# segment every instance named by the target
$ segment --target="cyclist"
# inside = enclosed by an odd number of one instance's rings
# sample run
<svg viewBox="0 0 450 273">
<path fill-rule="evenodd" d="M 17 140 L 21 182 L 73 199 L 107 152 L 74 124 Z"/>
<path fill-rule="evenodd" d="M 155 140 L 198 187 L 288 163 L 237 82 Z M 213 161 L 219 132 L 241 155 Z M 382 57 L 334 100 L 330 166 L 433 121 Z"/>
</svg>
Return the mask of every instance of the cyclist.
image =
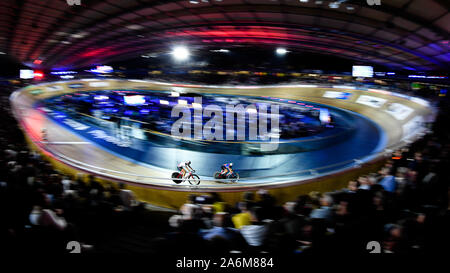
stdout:
<svg viewBox="0 0 450 273">
<path fill-rule="evenodd" d="M 190 167 L 191 161 L 185 161 L 187 162 L 183 162 L 179 163 L 177 167 L 180 172 L 182 175 L 183 178 L 184 176 L 185 175 L 187 171 L 192 170 L 192 167 Z"/>
<path fill-rule="evenodd" d="M 234 163 L 226 163 L 221 166 L 222 170 L 222 175 L 228 178 L 230 177 L 230 176 L 233 172 L 232 168 L 233 164 Z"/>
</svg>

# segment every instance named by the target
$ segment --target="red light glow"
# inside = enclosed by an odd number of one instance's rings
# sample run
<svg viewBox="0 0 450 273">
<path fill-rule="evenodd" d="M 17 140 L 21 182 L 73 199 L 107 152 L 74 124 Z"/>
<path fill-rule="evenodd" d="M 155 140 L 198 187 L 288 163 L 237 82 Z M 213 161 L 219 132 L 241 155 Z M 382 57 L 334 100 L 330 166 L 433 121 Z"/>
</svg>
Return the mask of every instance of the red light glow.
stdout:
<svg viewBox="0 0 450 273">
<path fill-rule="evenodd" d="M 44 77 L 44 73 L 40 71 L 35 71 L 34 74 L 34 78 L 37 79 L 42 79 Z"/>
</svg>

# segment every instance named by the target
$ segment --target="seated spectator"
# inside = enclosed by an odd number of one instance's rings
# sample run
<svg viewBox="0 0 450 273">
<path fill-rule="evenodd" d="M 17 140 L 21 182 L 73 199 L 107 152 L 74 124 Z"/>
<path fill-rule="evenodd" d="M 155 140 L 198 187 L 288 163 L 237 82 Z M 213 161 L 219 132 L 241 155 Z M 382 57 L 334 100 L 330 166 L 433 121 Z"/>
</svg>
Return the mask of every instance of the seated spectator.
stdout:
<svg viewBox="0 0 450 273">
<path fill-rule="evenodd" d="M 213 220 L 213 226 L 211 229 L 201 230 L 200 235 L 206 240 L 210 240 L 217 237 L 220 237 L 226 240 L 233 240 L 236 236 L 237 230 L 234 229 L 230 227 L 230 218 L 228 213 L 223 212 L 219 212 L 214 215 Z"/>
<path fill-rule="evenodd" d="M 306 222 L 306 218 L 304 214 L 303 215 L 304 204 L 299 205 L 298 202 L 288 202 L 284 205 L 285 213 L 284 217 L 279 221 L 283 226 L 286 233 L 293 238 L 297 239 L 299 237 L 301 229 Z"/>
<path fill-rule="evenodd" d="M 313 210 L 310 215 L 310 218 L 325 219 L 326 221 L 330 221 L 333 219 L 334 213 L 332 206 L 333 206 L 333 198 L 329 195 L 328 194 L 323 196 L 320 199 L 320 203 L 321 207 Z"/>
<path fill-rule="evenodd" d="M 385 190 L 389 192 L 395 192 L 397 185 L 394 176 L 390 174 L 390 172 L 389 168 L 384 168 L 378 173 L 380 173 L 381 179 L 379 183 L 384 189 Z"/>
<path fill-rule="evenodd" d="M 359 187 L 359 185 L 357 181 L 352 180 L 348 182 L 348 185 L 346 191 L 350 193 L 356 193 Z"/>
<path fill-rule="evenodd" d="M 262 219 L 262 220 L 267 219 L 274 219 L 276 214 L 275 200 L 273 196 L 269 194 L 268 190 L 261 189 L 256 193 L 259 195 L 260 199 L 256 204 L 258 206 L 262 208 L 263 214 L 261 215 Z"/>
<path fill-rule="evenodd" d="M 243 201 L 244 202 L 239 202 L 239 205 L 238 205 L 241 212 L 237 214 L 232 217 L 232 221 L 235 227 L 235 228 L 240 229 L 243 227 L 241 226 L 250 225 L 251 219 L 251 217 L 247 202 Z"/>
<path fill-rule="evenodd" d="M 181 214 L 185 219 L 189 219 L 193 218 L 194 214 L 194 209 L 199 209 L 201 208 L 200 205 L 196 204 L 196 197 L 198 197 L 194 194 L 192 194 L 188 196 L 188 202 L 182 205 L 180 209 Z"/>
<path fill-rule="evenodd" d="M 119 193 L 122 204 L 125 210 L 130 211 L 132 210 L 139 205 L 140 202 L 136 200 L 136 198 L 133 192 L 132 191 L 125 188 L 125 184 L 121 183 L 123 184 L 120 184 L 120 193 Z"/>
<path fill-rule="evenodd" d="M 256 247 L 262 246 L 265 238 L 267 229 L 267 225 L 262 220 L 262 214 L 263 212 L 261 207 L 253 207 L 250 214 L 251 216 L 251 224 L 242 226 L 241 233 L 244 238 L 248 244 L 248 245 Z"/>
<path fill-rule="evenodd" d="M 359 185 L 359 189 L 364 190 L 369 190 L 370 188 L 370 182 L 367 176 L 362 176 L 358 178 L 358 182 L 360 186 Z"/>
<path fill-rule="evenodd" d="M 387 224 L 385 227 L 385 233 L 386 233 L 385 237 L 383 241 L 383 249 L 385 253 L 400 253 L 405 250 L 403 248 L 402 250 L 403 244 L 403 240 L 402 242 L 403 236 L 403 230 L 402 226 L 395 224 Z"/>
<path fill-rule="evenodd" d="M 408 168 L 403 167 L 399 167 L 397 170 L 397 172 L 395 178 L 396 189 L 395 190 L 398 194 L 402 194 L 406 185 L 406 181 L 407 182 L 405 178 L 406 174 L 409 170 Z"/>
<path fill-rule="evenodd" d="M 310 199 L 312 208 L 315 209 L 319 207 L 320 207 L 320 200 L 322 195 L 321 193 L 316 191 L 313 191 L 308 194 L 308 195 Z"/>
<path fill-rule="evenodd" d="M 72 181 L 68 176 L 64 176 L 62 180 L 61 179 L 61 184 L 62 182 L 64 192 L 66 192 L 70 190 L 71 188 Z"/>
<path fill-rule="evenodd" d="M 301 195 L 297 197 L 296 203 L 294 209 L 295 213 L 300 216 L 306 217 L 309 216 L 312 210 L 312 206 L 310 197 L 308 196 L 310 195 Z"/>
<path fill-rule="evenodd" d="M 64 217 L 59 216 L 62 214 L 62 210 L 60 209 L 53 210 L 49 208 L 51 202 L 49 197 L 47 194 L 43 194 L 41 204 L 34 206 L 29 216 L 30 223 L 36 226 L 48 227 L 48 228 L 57 230 L 62 231 L 67 227 L 67 223 Z"/>
<path fill-rule="evenodd" d="M 215 213 L 224 212 L 227 207 L 226 203 L 224 202 L 223 201 L 217 193 L 211 193 L 212 205 L 213 210 Z"/>
</svg>

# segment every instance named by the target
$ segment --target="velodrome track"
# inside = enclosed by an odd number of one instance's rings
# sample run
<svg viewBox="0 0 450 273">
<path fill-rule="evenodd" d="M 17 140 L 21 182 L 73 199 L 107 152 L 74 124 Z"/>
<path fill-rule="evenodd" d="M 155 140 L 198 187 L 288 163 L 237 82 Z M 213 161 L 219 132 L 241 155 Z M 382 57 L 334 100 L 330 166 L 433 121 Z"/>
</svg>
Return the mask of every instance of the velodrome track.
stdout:
<svg viewBox="0 0 450 273">
<path fill-rule="evenodd" d="M 308 183 L 314 181 L 331 174 L 330 172 L 319 172 L 311 171 L 306 175 L 284 179 L 276 179 L 268 178 L 247 183 L 243 181 L 235 184 L 224 184 L 202 179 L 200 186 L 176 185 L 169 178 L 173 170 L 169 170 L 151 167 L 124 159 L 96 146 L 75 134 L 70 130 L 60 126 L 32 107 L 35 102 L 49 97 L 68 93 L 98 90 L 124 89 L 129 90 L 163 90 L 185 92 L 208 93 L 234 95 L 261 96 L 300 100 L 323 104 L 349 110 L 361 114 L 374 122 L 382 129 L 386 136 L 385 149 L 366 158 L 366 161 L 375 161 L 383 158 L 385 152 L 401 146 L 422 134 L 425 129 L 419 125 L 432 113 L 431 108 L 426 101 L 378 89 L 358 90 L 351 86 L 331 86 L 327 87 L 307 85 L 277 86 L 243 86 L 239 87 L 213 86 L 203 86 L 183 84 L 173 84 L 136 80 L 115 80 L 89 79 L 85 80 L 46 83 L 27 87 L 13 93 L 10 98 L 15 116 L 19 121 L 29 140 L 31 145 L 58 164 L 63 168 L 69 167 L 79 172 L 94 174 L 106 180 L 120 181 L 148 188 L 183 191 L 238 191 L 249 190 L 263 187 L 277 188 Z M 386 111 L 393 104 L 401 104 L 412 111 L 405 117 L 395 117 L 398 113 Z M 346 99 L 323 97 L 331 91 L 352 94 Z M 335 173 L 359 168 L 362 162 L 355 161 L 355 165 L 332 171 Z M 48 144 L 41 140 L 41 128 L 46 128 L 48 132 Z M 359 100 L 361 96 L 370 96 L 369 101 L 364 104 Z"/>
</svg>

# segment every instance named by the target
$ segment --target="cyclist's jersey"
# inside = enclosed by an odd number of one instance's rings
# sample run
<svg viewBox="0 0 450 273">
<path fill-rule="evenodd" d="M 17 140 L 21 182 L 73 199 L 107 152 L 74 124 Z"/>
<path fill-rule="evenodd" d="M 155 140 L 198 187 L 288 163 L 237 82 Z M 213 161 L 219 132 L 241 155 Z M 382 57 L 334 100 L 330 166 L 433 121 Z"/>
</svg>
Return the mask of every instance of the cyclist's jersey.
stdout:
<svg viewBox="0 0 450 273">
<path fill-rule="evenodd" d="M 227 177 L 231 175 L 233 172 L 232 167 L 230 163 L 227 163 L 222 165 L 222 170 L 223 168 L 222 174 L 226 174 Z"/>
<path fill-rule="evenodd" d="M 179 166 L 177 166 L 180 171 L 183 169 L 188 170 L 189 168 L 187 167 L 191 167 L 189 166 L 191 165 L 186 162 L 182 162 L 177 165 Z"/>
</svg>

